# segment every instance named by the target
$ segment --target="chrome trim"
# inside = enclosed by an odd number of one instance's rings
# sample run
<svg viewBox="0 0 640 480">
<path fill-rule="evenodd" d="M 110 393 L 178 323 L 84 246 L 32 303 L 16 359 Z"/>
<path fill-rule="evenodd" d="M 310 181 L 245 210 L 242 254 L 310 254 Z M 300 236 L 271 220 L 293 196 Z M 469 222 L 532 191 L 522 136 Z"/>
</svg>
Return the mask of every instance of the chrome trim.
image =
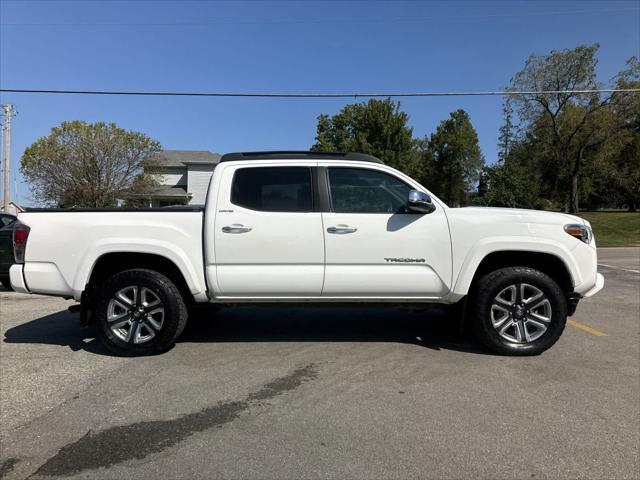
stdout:
<svg viewBox="0 0 640 480">
<path fill-rule="evenodd" d="M 241 225 L 243 224 L 231 224 L 233 225 L 223 226 L 222 228 L 222 232 L 227 233 L 231 233 L 235 234 L 240 233 L 246 233 L 251 231 L 252 227 Z"/>
<path fill-rule="evenodd" d="M 427 193 L 416 190 L 410 190 L 408 197 L 408 208 L 413 211 L 419 213 L 430 213 L 435 210 L 435 206 L 433 203 L 431 197 Z"/>
<path fill-rule="evenodd" d="M 328 233 L 339 234 L 346 234 L 353 233 L 357 231 L 357 228 L 342 224 L 339 224 L 335 226 L 328 227 L 327 230 Z"/>
</svg>

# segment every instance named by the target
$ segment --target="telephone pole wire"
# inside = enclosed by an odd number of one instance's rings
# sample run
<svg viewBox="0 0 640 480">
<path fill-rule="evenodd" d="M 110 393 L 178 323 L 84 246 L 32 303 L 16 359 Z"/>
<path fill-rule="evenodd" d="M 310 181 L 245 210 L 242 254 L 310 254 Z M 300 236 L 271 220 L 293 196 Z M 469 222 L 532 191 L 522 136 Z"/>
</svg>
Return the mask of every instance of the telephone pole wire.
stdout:
<svg viewBox="0 0 640 480">
<path fill-rule="evenodd" d="M 2 106 L 5 116 L 5 123 L 4 127 L 5 133 L 5 152 L 4 175 L 4 185 L 3 208 L 4 211 L 9 211 L 10 193 L 10 149 L 11 127 L 11 119 L 14 114 L 14 106 L 10 104 L 3 104 Z"/>
</svg>

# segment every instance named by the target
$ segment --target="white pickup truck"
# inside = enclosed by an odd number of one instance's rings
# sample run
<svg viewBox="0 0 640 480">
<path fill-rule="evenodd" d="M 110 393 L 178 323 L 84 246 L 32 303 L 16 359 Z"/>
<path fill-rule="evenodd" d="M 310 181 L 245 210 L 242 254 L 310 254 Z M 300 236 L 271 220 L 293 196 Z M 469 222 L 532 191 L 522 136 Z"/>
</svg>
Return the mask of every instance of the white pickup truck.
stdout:
<svg viewBox="0 0 640 480">
<path fill-rule="evenodd" d="M 282 302 L 424 302 L 465 305 L 462 310 L 481 341 L 495 352 L 514 355 L 537 355 L 556 343 L 580 298 L 591 296 L 603 287 L 604 279 L 597 271 L 596 246 L 589 223 L 578 217 L 541 211 L 491 208 L 449 208 L 419 183 L 368 155 L 347 153 L 287 152 L 258 152 L 224 154 L 211 178 L 205 206 L 146 210 L 32 210 L 21 214 L 13 235 L 16 260 L 9 273 L 15 291 L 73 298 L 81 303 L 81 320 L 94 324 L 99 337 L 112 352 L 121 355 L 142 355 L 169 350 L 185 326 L 191 306 L 201 303 Z"/>
</svg>

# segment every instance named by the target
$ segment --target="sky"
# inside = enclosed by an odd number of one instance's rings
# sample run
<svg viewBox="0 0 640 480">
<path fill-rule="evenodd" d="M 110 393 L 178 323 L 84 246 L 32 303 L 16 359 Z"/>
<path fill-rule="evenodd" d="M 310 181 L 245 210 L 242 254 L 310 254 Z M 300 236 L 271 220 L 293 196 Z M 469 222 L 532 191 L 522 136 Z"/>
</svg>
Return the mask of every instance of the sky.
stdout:
<svg viewBox="0 0 640 480">
<path fill-rule="evenodd" d="M 599 42 L 598 80 L 606 84 L 632 56 L 640 56 L 640 1 L 295 1 L 53 0 L 0 0 L 0 88 L 245 92 L 336 93 L 439 91 L 490 91 L 503 89 L 529 56 Z M 309 99 L 113 97 L 0 93 L 0 102 L 14 104 L 18 113 L 12 122 L 12 198 L 27 206 L 34 205 L 28 187 L 18 172 L 19 160 L 25 148 L 65 120 L 114 122 L 125 129 L 140 131 L 159 141 L 164 149 L 205 150 L 221 153 L 236 151 L 308 149 L 314 142 L 317 115 L 333 114 L 355 99 Z M 495 162 L 502 98 L 496 97 L 401 98 L 401 108 L 408 113 L 415 137 L 431 134 L 450 113 L 462 107 L 469 113 L 487 163 Z"/>
</svg>

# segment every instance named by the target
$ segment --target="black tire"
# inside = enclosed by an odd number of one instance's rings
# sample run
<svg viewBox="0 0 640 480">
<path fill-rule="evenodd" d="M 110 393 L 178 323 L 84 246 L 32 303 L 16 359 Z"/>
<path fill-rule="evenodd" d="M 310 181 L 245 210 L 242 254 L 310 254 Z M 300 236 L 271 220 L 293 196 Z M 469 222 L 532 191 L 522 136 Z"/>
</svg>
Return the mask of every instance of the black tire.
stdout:
<svg viewBox="0 0 640 480">
<path fill-rule="evenodd" d="M 5 289 L 9 291 L 13 291 L 13 289 L 12 287 L 9 279 L 2 279 L 0 282 Z"/>
<path fill-rule="evenodd" d="M 96 290 L 95 325 L 98 336 L 107 349 L 114 354 L 121 356 L 141 356 L 162 353 L 172 348 L 176 340 L 185 328 L 188 317 L 187 309 L 181 293 L 170 279 L 156 271 L 144 269 L 132 269 L 115 274 L 109 278 Z M 130 290 L 133 296 L 144 290 L 145 294 L 161 302 L 159 307 L 163 309 L 162 321 L 155 317 L 156 323 L 160 328 L 152 329 L 147 317 L 141 312 L 142 317 L 135 320 L 133 315 L 127 314 L 122 320 L 128 320 L 130 324 L 124 325 L 123 330 L 111 328 L 115 323 L 110 323 L 107 317 L 112 300 L 125 306 L 125 302 L 119 302 L 122 297 L 116 298 L 116 294 L 124 289 L 135 287 L 138 290 Z M 146 332 L 149 337 L 152 332 L 154 337 L 141 343 L 134 343 L 133 337 L 128 341 L 120 337 L 138 323 L 142 325 L 140 332 Z M 133 303 L 137 305 L 143 303 L 141 297 L 137 296 Z"/>
<path fill-rule="evenodd" d="M 565 327 L 567 316 L 567 305 L 565 296 L 556 282 L 544 273 L 530 267 L 516 266 L 503 268 L 489 273 L 480 278 L 475 284 L 472 290 L 468 310 L 475 334 L 480 341 L 493 352 L 506 355 L 517 356 L 538 355 L 554 345 L 561 335 Z M 515 288 L 513 293 L 521 289 L 515 286 L 525 284 L 525 289 L 530 286 L 542 292 L 548 301 L 550 310 L 550 322 L 537 322 L 546 326 L 546 330 L 538 338 L 533 339 L 535 335 L 531 335 L 532 341 L 524 340 L 520 343 L 506 339 L 499 332 L 500 327 L 495 327 L 492 318 L 492 309 L 499 309 L 504 304 L 496 301 L 496 297 L 507 289 Z M 518 331 L 518 322 L 527 323 L 529 318 L 537 320 L 515 307 L 505 307 L 509 312 L 509 316 L 505 322 L 511 322 L 512 330 L 505 330 L 504 335 L 525 337 L 522 330 Z M 539 303 L 532 300 L 531 304 Z M 519 305 L 526 305 L 520 301 Z M 541 332 L 540 328 L 534 332 Z"/>
</svg>

